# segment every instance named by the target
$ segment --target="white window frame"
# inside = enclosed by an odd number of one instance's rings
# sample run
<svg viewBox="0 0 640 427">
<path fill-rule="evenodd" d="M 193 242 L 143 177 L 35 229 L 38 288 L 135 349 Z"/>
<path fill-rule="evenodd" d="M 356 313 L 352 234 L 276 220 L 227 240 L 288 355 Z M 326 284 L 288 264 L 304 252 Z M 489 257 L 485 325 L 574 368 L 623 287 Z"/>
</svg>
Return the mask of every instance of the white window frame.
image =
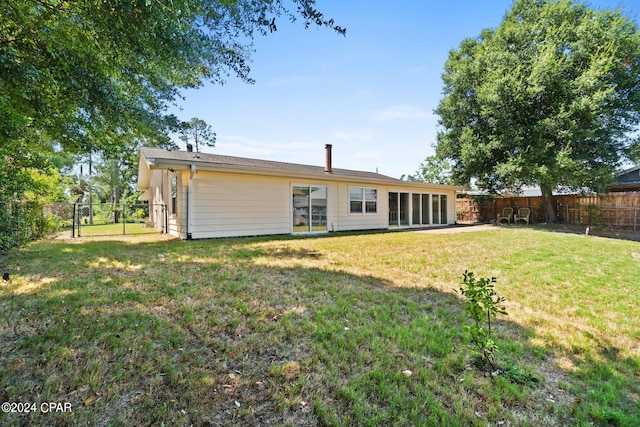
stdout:
<svg viewBox="0 0 640 427">
<path fill-rule="evenodd" d="M 306 225 L 310 228 L 306 231 L 299 231 L 295 230 L 295 207 L 292 203 L 290 217 L 292 221 L 291 228 L 292 226 L 291 232 L 298 235 L 311 234 L 328 233 L 330 221 L 329 220 L 329 187 L 327 184 L 299 183 L 293 182 L 290 186 L 290 193 L 293 193 L 294 188 L 298 187 L 305 188 L 309 188 L 308 199 L 311 204 L 311 209 L 313 206 L 313 200 L 323 200 L 312 197 L 311 189 L 316 188 L 321 190 L 324 189 L 325 193 L 325 227 L 322 229 L 314 230 L 313 227 L 312 209 L 307 212 Z"/>
<path fill-rule="evenodd" d="M 348 198 L 349 214 L 360 215 L 376 215 L 378 212 L 378 189 L 373 187 L 364 187 L 350 186 L 348 189 Z M 356 211 L 352 210 L 352 201 L 361 202 L 361 211 Z M 360 190 L 361 199 L 352 199 L 352 190 Z M 375 202 L 375 210 L 371 212 L 367 211 L 367 202 Z M 375 192 L 375 200 L 366 199 L 367 191 L 371 191 Z"/>
<path fill-rule="evenodd" d="M 169 190 L 170 212 L 170 216 L 176 216 L 178 208 L 177 206 L 178 200 L 178 182 L 177 175 L 171 174 L 169 177 Z"/>
</svg>

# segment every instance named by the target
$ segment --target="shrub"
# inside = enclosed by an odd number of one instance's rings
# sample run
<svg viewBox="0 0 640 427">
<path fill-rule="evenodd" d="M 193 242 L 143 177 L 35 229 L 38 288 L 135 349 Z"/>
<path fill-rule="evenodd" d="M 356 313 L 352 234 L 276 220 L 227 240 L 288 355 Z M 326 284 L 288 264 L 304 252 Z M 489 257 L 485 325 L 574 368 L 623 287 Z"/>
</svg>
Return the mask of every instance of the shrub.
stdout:
<svg viewBox="0 0 640 427">
<path fill-rule="evenodd" d="M 476 279 L 473 272 L 465 271 L 462 277 L 462 286 L 458 289 L 465 301 L 465 311 L 468 318 L 472 320 L 472 324 L 463 326 L 471 341 L 471 352 L 484 367 L 490 367 L 493 371 L 497 370 L 496 353 L 499 349 L 493 338 L 492 321 L 498 314 L 507 315 L 506 309 L 501 305 L 505 299 L 497 294 L 494 288 L 496 277 Z"/>
<path fill-rule="evenodd" d="M 33 201 L 27 202 L 6 202 L 0 203 L 0 252 L 9 250 L 10 248 L 21 245 L 29 241 L 43 237 L 55 229 L 55 222 L 50 215 L 45 215 L 41 203 Z"/>
</svg>

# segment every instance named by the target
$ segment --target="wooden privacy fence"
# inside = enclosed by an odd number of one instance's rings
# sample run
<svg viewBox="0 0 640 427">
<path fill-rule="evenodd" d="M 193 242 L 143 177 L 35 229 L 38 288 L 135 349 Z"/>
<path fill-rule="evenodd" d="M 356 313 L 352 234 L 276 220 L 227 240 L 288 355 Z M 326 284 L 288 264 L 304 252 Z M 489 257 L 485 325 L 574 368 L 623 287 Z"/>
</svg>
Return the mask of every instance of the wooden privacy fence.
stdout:
<svg viewBox="0 0 640 427">
<path fill-rule="evenodd" d="M 598 226 L 621 229 L 640 230 L 640 192 L 613 193 L 585 195 L 555 195 L 558 217 L 562 223 L 581 225 Z M 481 222 L 492 222 L 505 207 L 512 207 L 516 213 L 518 208 L 526 207 L 531 209 L 530 222 L 546 222 L 541 196 L 525 197 L 501 197 L 493 198 L 468 196 L 457 199 L 457 212 L 458 222 L 474 223 Z"/>
</svg>

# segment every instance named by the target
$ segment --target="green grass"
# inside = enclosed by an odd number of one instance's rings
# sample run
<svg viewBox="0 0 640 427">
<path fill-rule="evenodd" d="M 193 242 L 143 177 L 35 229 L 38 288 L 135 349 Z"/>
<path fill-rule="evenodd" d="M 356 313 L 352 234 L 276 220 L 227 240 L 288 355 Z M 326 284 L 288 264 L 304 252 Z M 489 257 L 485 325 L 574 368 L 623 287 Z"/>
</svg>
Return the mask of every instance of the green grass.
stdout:
<svg viewBox="0 0 640 427">
<path fill-rule="evenodd" d="M 81 237 L 96 236 L 122 235 L 124 234 L 128 235 L 133 234 L 156 234 L 159 232 L 154 228 L 145 226 L 144 222 L 138 223 L 128 222 L 124 224 L 120 223 L 98 224 L 91 225 L 87 224 L 81 224 L 79 233 Z M 78 233 L 77 227 L 75 232 Z M 67 233 L 72 233 L 69 230 Z"/>
<path fill-rule="evenodd" d="M 457 234 L 393 233 L 334 235 L 318 238 L 287 237 L 175 242 L 155 236 L 40 241 L 8 254 L 0 263 L 13 273 L 10 282 L 0 283 L 0 402 L 71 402 L 71 413 L 0 414 L 0 425 L 265 425 L 472 425 L 567 425 L 640 426 L 640 243 L 555 233 L 527 228 L 496 227 L 487 231 Z M 468 354 L 463 305 L 454 291 L 465 268 L 480 277 L 497 276 L 496 292 L 505 297 L 508 316 L 499 316 L 496 331 L 500 362 L 511 371 L 494 377 L 475 368 Z"/>
</svg>

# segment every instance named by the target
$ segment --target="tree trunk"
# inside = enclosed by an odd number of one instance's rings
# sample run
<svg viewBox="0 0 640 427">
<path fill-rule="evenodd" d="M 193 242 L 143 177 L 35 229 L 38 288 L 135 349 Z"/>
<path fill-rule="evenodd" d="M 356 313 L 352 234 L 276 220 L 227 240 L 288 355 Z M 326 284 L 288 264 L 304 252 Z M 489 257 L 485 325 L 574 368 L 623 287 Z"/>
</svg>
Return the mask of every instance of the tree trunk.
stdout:
<svg viewBox="0 0 640 427">
<path fill-rule="evenodd" d="M 552 188 L 542 185 L 540 187 L 542 194 L 542 200 L 545 217 L 547 223 L 555 223 L 559 222 L 557 214 L 557 207 L 556 203 L 555 198 L 552 193 Z"/>
</svg>

